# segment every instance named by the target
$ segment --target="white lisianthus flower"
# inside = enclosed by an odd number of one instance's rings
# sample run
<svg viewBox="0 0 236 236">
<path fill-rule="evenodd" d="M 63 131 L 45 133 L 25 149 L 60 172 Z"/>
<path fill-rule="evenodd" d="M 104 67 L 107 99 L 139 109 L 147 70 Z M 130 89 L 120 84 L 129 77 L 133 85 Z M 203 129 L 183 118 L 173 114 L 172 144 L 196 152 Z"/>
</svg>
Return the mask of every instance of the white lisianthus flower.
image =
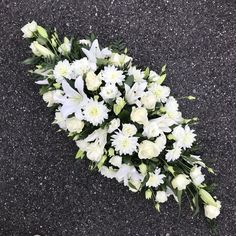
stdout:
<svg viewBox="0 0 236 236">
<path fill-rule="evenodd" d="M 149 173 L 149 178 L 147 182 L 146 181 L 146 186 L 149 187 L 158 187 L 159 185 L 164 183 L 164 180 L 162 180 L 166 177 L 165 176 L 164 174 L 161 174 L 161 170 L 158 168 L 157 168 L 154 173 Z"/>
<path fill-rule="evenodd" d="M 181 122 L 183 118 L 182 117 L 182 113 L 178 111 L 178 109 L 179 105 L 174 97 L 170 96 L 167 100 L 165 105 L 164 108 L 166 112 L 166 114 L 169 118 L 173 120 L 177 123 Z"/>
<path fill-rule="evenodd" d="M 162 131 L 159 127 L 157 122 L 154 122 L 150 120 L 151 121 L 147 121 L 149 122 L 145 124 L 143 130 L 144 130 L 142 134 L 143 135 L 150 139 L 151 138 L 153 138 L 159 136 L 162 132 Z"/>
<path fill-rule="evenodd" d="M 31 49 L 33 54 L 34 54 L 39 57 L 42 56 L 45 58 L 53 58 L 55 56 L 53 52 L 52 54 L 52 51 L 38 43 L 38 41 L 35 41 L 31 43 L 30 46 Z"/>
<path fill-rule="evenodd" d="M 110 56 L 109 62 L 113 65 L 120 67 L 122 67 L 129 62 L 133 61 L 132 60 L 132 58 L 124 54 L 112 53 L 111 58 Z"/>
<path fill-rule="evenodd" d="M 148 91 L 149 92 L 145 92 L 141 98 L 141 102 L 143 106 L 147 109 L 153 110 L 155 107 L 157 102 L 157 98 L 156 97 L 152 92 Z"/>
<path fill-rule="evenodd" d="M 155 71 L 151 70 L 149 74 L 149 76 L 148 80 L 151 82 L 156 82 L 154 83 L 161 84 L 158 82 L 162 80 L 161 79 L 160 75 L 158 75 Z"/>
<path fill-rule="evenodd" d="M 84 126 L 84 122 L 80 120 L 75 117 L 70 117 L 72 118 L 67 118 L 66 121 L 66 126 L 69 132 L 75 132 L 79 133 L 83 130 Z"/>
<path fill-rule="evenodd" d="M 139 99 L 144 93 L 144 89 L 145 90 L 147 86 L 147 82 L 137 82 L 135 83 L 134 83 L 132 87 L 131 87 L 126 84 L 125 85 L 125 99 L 127 100 L 128 104 L 136 104 L 137 106 L 141 106 L 141 103 Z"/>
<path fill-rule="evenodd" d="M 176 141 L 176 145 L 177 145 L 184 148 L 184 149 L 188 148 L 192 148 L 191 147 L 193 143 L 196 139 L 195 138 L 196 134 L 194 134 L 194 130 L 191 130 L 187 124 L 184 128 L 180 125 L 176 127 L 175 127 L 172 133 L 173 136 Z"/>
<path fill-rule="evenodd" d="M 183 174 L 180 174 L 178 175 L 173 179 L 171 183 L 172 183 L 173 188 L 176 189 L 176 188 L 180 191 L 186 189 L 186 186 L 191 183 L 191 179 L 190 181 L 189 178 L 187 175 Z"/>
<path fill-rule="evenodd" d="M 112 120 L 111 121 L 108 127 L 108 133 L 112 133 L 114 131 L 119 128 L 120 124 L 120 119 L 118 118 L 116 118 Z"/>
<path fill-rule="evenodd" d="M 32 23 L 27 23 L 26 25 L 21 28 L 21 30 L 24 34 L 23 33 L 23 38 L 32 38 L 33 36 L 33 34 L 36 30 L 37 32 L 37 23 L 34 21 L 30 22 Z"/>
<path fill-rule="evenodd" d="M 57 124 L 61 129 L 65 130 L 67 129 L 66 124 L 65 118 L 63 117 L 60 111 L 57 111 L 55 114 L 55 119 L 53 123 L 53 124 Z"/>
<path fill-rule="evenodd" d="M 109 179 L 115 178 L 116 174 L 117 171 L 111 167 L 109 167 L 109 168 L 103 165 L 100 170 L 101 175 L 106 176 L 104 177 L 111 178 Z"/>
<path fill-rule="evenodd" d="M 181 151 L 182 151 L 180 147 L 176 145 L 174 145 L 174 148 L 170 150 L 168 150 L 166 155 L 165 156 L 165 160 L 166 158 L 167 162 L 173 161 L 179 159 L 180 155 L 181 155 Z"/>
<path fill-rule="evenodd" d="M 138 157 L 141 159 L 151 159 L 158 156 L 159 154 L 159 150 L 157 145 L 153 142 L 148 140 L 146 140 L 142 141 L 139 145 L 138 149 L 139 149 L 138 153 Z"/>
<path fill-rule="evenodd" d="M 121 94 L 118 89 L 116 85 L 114 84 L 107 84 L 103 87 L 101 87 L 101 92 L 99 93 L 104 100 L 106 101 L 110 100 L 114 100 L 121 95 Z"/>
<path fill-rule="evenodd" d="M 207 218 L 212 219 L 216 218 L 220 213 L 221 204 L 220 201 L 216 201 L 217 206 L 209 205 L 204 205 L 204 209 L 205 215 Z"/>
<path fill-rule="evenodd" d="M 79 43 L 84 45 L 91 46 L 91 41 L 86 39 L 82 39 L 78 41 L 80 42 Z"/>
<path fill-rule="evenodd" d="M 135 125 L 131 124 L 123 124 L 122 129 L 122 133 L 127 136 L 130 137 L 136 134 L 137 133 L 137 129 Z"/>
<path fill-rule="evenodd" d="M 144 80 L 144 76 L 145 76 L 143 71 L 139 70 L 141 69 L 136 69 L 136 67 L 134 66 L 132 67 L 130 67 L 128 71 L 128 75 L 129 75 L 134 77 L 134 81 L 137 82 L 145 81 Z"/>
<path fill-rule="evenodd" d="M 118 132 L 117 132 L 111 136 L 112 145 L 115 149 L 120 155 L 125 154 L 132 155 L 134 151 L 135 152 L 137 151 L 137 147 L 138 143 L 137 144 L 138 138 L 136 137 L 129 137 L 125 135 L 120 131 Z"/>
<path fill-rule="evenodd" d="M 71 67 L 73 71 L 74 77 L 76 78 L 78 76 L 82 76 L 91 70 L 91 71 L 95 71 L 97 68 L 96 64 L 94 63 L 92 63 L 85 57 L 79 60 L 75 60 L 72 64 Z"/>
<path fill-rule="evenodd" d="M 167 100 L 167 98 L 170 94 L 170 88 L 166 86 L 162 86 L 156 83 L 151 83 L 149 86 L 148 90 L 152 92 L 155 95 L 158 102 L 166 102 Z"/>
<path fill-rule="evenodd" d="M 58 83 L 61 83 L 64 78 L 69 79 L 73 78 L 72 77 L 72 69 L 70 64 L 68 60 L 66 59 L 63 61 L 59 61 L 55 67 L 53 71 L 53 74 L 55 78 Z"/>
<path fill-rule="evenodd" d="M 63 101 L 63 91 L 61 90 L 51 90 L 53 91 L 49 91 L 43 94 L 43 100 L 47 103 L 48 103 L 47 107 L 51 107 L 52 106 L 56 103 L 60 103 L 60 101 Z"/>
<path fill-rule="evenodd" d="M 99 76 L 96 75 L 93 71 L 89 71 L 86 76 L 85 80 L 87 89 L 90 91 L 96 91 L 100 86 L 102 82 Z"/>
<path fill-rule="evenodd" d="M 95 162 L 99 162 L 101 159 L 104 153 L 104 148 L 100 146 L 101 145 L 97 142 L 92 142 L 94 143 L 89 143 L 86 148 L 86 155 L 88 159 Z"/>
<path fill-rule="evenodd" d="M 118 70 L 115 66 L 106 66 L 102 72 L 102 78 L 106 83 L 111 84 L 122 84 L 123 80 L 124 82 L 125 76 L 124 74 L 123 76 L 123 72 L 122 70 Z"/>
<path fill-rule="evenodd" d="M 66 37 L 65 36 L 63 44 L 61 44 L 58 48 L 59 53 L 61 53 L 63 55 L 68 55 L 66 54 L 70 53 L 72 44 L 71 44 L 70 40 Z"/>
<path fill-rule="evenodd" d="M 194 185 L 199 186 L 205 179 L 205 178 L 201 171 L 201 166 L 199 167 L 195 165 L 194 168 L 193 166 L 190 172 L 190 176 L 194 184 Z"/>
<path fill-rule="evenodd" d="M 133 122 L 137 122 L 139 124 L 143 124 L 143 125 L 147 123 L 148 121 L 148 113 L 146 109 L 144 107 L 140 107 L 136 108 L 137 107 L 132 107 L 132 111 L 130 115 L 130 117 Z"/>
<path fill-rule="evenodd" d="M 116 167 L 120 167 L 122 163 L 122 157 L 117 155 L 115 156 L 114 156 L 109 160 L 109 164 L 110 163 L 114 166 Z"/>
<path fill-rule="evenodd" d="M 84 119 L 89 122 L 95 126 L 99 125 L 100 124 L 106 119 L 108 118 L 108 113 L 109 111 L 107 107 L 105 106 L 103 101 L 99 102 L 95 100 L 91 99 L 89 99 L 89 100 L 86 106 L 85 106 L 83 111 Z"/>
<path fill-rule="evenodd" d="M 160 203 L 163 203 L 167 201 L 168 199 L 167 193 L 164 191 L 157 191 L 156 194 L 155 200 Z"/>
</svg>

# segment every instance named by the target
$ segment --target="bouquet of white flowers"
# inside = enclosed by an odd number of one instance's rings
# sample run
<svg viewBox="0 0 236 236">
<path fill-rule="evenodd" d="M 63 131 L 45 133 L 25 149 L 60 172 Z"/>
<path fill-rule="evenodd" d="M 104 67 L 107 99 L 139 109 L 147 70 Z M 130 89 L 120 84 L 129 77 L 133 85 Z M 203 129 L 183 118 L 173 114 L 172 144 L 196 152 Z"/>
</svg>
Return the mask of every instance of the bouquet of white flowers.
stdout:
<svg viewBox="0 0 236 236">
<path fill-rule="evenodd" d="M 30 47 L 34 56 L 25 60 L 24 64 L 31 64 L 36 67 L 31 71 L 36 77 L 36 83 L 41 86 L 40 92 L 48 107 L 52 107 L 55 112 L 55 123 L 59 125 L 60 129 L 67 131 L 69 136 L 74 140 L 79 149 L 76 155 L 76 159 L 88 158 L 91 162 L 91 169 L 96 168 L 105 177 L 115 179 L 126 186 L 133 192 L 144 191 L 146 199 L 154 200 L 156 209 L 160 211 L 160 204 L 166 202 L 171 195 L 180 206 L 183 194 L 187 195 L 191 208 L 195 214 L 199 212 L 199 205 L 204 205 L 205 215 L 210 219 L 216 218 L 220 213 L 221 203 L 210 195 L 210 185 L 204 184 L 205 176 L 202 172 L 202 167 L 213 173 L 212 169 L 206 166 L 196 153 L 196 135 L 190 127 L 196 122 L 196 118 L 190 119 L 183 119 L 177 100 L 170 93 L 170 88 L 163 84 L 166 77 L 166 66 L 162 67 L 159 74 L 147 68 L 143 70 L 132 64 L 132 58 L 127 55 L 127 50 L 120 41 L 102 49 L 94 35 L 92 35 L 86 39 L 65 38 L 61 41 L 56 31 L 48 31 L 34 21 L 22 27 L 23 38 L 28 38 L 31 42 Z M 187 99 L 191 100 L 195 98 L 188 95 Z"/>
</svg>

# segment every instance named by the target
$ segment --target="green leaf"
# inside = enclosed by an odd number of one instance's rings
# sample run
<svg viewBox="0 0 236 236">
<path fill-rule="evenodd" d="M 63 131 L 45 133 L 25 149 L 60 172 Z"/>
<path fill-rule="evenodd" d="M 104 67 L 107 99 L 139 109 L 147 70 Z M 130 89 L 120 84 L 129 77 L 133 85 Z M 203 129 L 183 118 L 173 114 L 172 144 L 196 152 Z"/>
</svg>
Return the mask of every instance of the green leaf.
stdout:
<svg viewBox="0 0 236 236">
<path fill-rule="evenodd" d="M 25 59 L 27 60 L 22 61 L 22 64 L 29 65 L 35 64 L 41 59 L 37 57 L 32 57 L 30 58 Z"/>
<path fill-rule="evenodd" d="M 166 66 L 166 64 L 162 66 L 164 67 L 161 68 L 161 74 L 165 73 L 166 69 L 167 64 Z"/>
<path fill-rule="evenodd" d="M 130 77 L 129 75 L 125 81 L 126 84 L 130 87 L 133 85 L 134 81 L 134 77 L 132 74 Z"/>
<path fill-rule="evenodd" d="M 41 37 L 42 36 L 44 38 L 48 38 L 48 35 L 46 30 L 41 26 L 37 26 L 37 30 Z"/>
<path fill-rule="evenodd" d="M 144 77 L 145 79 L 148 78 L 149 74 L 150 74 L 150 70 L 149 67 L 147 67 L 144 72 Z"/>
<path fill-rule="evenodd" d="M 199 211 L 199 198 L 198 194 L 196 194 L 193 199 L 193 203 L 195 207 L 195 210 L 193 216 L 197 215 Z"/>
<path fill-rule="evenodd" d="M 135 187 L 137 186 L 135 186 L 130 182 L 128 182 L 129 187 L 131 187 L 132 189 L 139 190 Z"/>
<path fill-rule="evenodd" d="M 98 66 L 107 65 L 109 62 L 107 59 L 97 58 L 97 64 Z"/>
<path fill-rule="evenodd" d="M 178 201 L 179 209 L 181 209 L 182 197 L 182 190 L 179 191 L 178 189 L 177 193 L 177 197 Z"/>
<path fill-rule="evenodd" d="M 162 74 L 160 77 L 159 84 L 162 84 L 166 78 L 166 74 Z"/>
</svg>

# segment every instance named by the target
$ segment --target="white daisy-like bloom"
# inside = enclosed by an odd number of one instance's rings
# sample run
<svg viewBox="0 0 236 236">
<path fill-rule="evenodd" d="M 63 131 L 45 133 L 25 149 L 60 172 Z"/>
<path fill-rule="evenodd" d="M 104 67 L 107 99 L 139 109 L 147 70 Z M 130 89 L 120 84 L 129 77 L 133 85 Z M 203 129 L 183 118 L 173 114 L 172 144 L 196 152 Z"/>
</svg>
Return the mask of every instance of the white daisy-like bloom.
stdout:
<svg viewBox="0 0 236 236">
<path fill-rule="evenodd" d="M 72 64 L 71 67 L 73 71 L 74 77 L 76 78 L 78 76 L 82 76 L 91 70 L 92 71 L 96 71 L 97 67 L 95 63 L 91 63 L 86 57 L 83 58 L 79 60 L 75 60 Z"/>
<path fill-rule="evenodd" d="M 99 102 L 95 100 L 91 99 L 90 98 L 88 102 L 85 107 L 83 111 L 84 119 L 89 122 L 95 126 L 99 125 L 100 124 L 106 119 L 108 118 L 108 113 L 109 111 L 107 107 L 105 106 L 103 101 Z"/>
<path fill-rule="evenodd" d="M 134 81 L 137 82 L 145 81 L 144 80 L 144 76 L 145 76 L 143 71 L 139 70 L 141 69 L 136 69 L 136 67 L 134 66 L 132 67 L 130 67 L 128 71 L 128 75 L 129 75 L 134 77 Z"/>
<path fill-rule="evenodd" d="M 127 136 L 130 137 L 136 134 L 137 133 L 137 129 L 135 125 L 131 124 L 123 124 L 122 127 L 122 133 Z"/>
<path fill-rule="evenodd" d="M 161 172 L 160 168 L 156 168 L 155 172 L 153 173 L 149 173 L 149 178 L 147 182 L 146 181 L 146 186 L 149 187 L 158 187 L 159 185 L 164 183 L 164 180 L 162 180 L 166 177 L 165 176 L 164 174 L 161 174 Z"/>
<path fill-rule="evenodd" d="M 123 132 L 119 131 L 117 132 L 111 136 L 112 145 L 115 149 L 120 155 L 125 154 L 132 155 L 134 151 L 135 152 L 137 151 L 138 141 L 137 143 L 138 139 L 137 137 L 128 137 L 128 136 L 123 134 Z"/>
<path fill-rule="evenodd" d="M 176 145 L 183 148 L 183 149 L 190 148 L 195 140 L 196 134 L 194 134 L 194 130 L 191 130 L 189 126 L 187 124 L 184 128 L 180 125 L 176 127 L 173 130 L 172 134 L 174 138 L 176 141 Z"/>
<path fill-rule="evenodd" d="M 114 118 L 114 119 L 110 121 L 108 128 L 108 133 L 112 133 L 114 131 L 119 128 L 120 124 L 120 119 L 118 118 Z"/>
<path fill-rule="evenodd" d="M 72 69 L 70 64 L 68 60 L 66 59 L 63 61 L 59 61 L 55 67 L 53 71 L 53 74 L 57 82 L 60 83 L 65 79 L 63 78 L 70 79 L 72 78 Z"/>
<path fill-rule="evenodd" d="M 121 94 L 118 89 L 116 85 L 114 84 L 107 84 L 103 87 L 101 87 L 101 92 L 99 93 L 104 100 L 106 101 L 110 100 L 114 100 L 121 95 Z"/>
<path fill-rule="evenodd" d="M 182 151 L 180 147 L 174 144 L 174 148 L 170 150 L 168 150 L 166 156 L 165 154 L 165 158 L 168 162 L 173 161 L 179 159 L 180 155 L 181 155 L 181 151 Z"/>
<path fill-rule="evenodd" d="M 170 88 L 166 86 L 162 86 L 157 83 L 154 82 L 154 83 L 149 84 L 149 86 L 148 90 L 152 92 L 154 95 L 155 93 L 158 102 L 163 102 L 164 104 L 167 100 L 167 98 L 170 94 Z"/>
<path fill-rule="evenodd" d="M 122 83 L 124 80 L 125 79 L 125 75 L 123 75 L 123 71 L 122 70 L 118 70 L 113 64 L 112 66 L 108 66 L 104 67 L 104 70 L 102 72 L 102 78 L 106 83 L 111 84 L 122 84 Z"/>
</svg>

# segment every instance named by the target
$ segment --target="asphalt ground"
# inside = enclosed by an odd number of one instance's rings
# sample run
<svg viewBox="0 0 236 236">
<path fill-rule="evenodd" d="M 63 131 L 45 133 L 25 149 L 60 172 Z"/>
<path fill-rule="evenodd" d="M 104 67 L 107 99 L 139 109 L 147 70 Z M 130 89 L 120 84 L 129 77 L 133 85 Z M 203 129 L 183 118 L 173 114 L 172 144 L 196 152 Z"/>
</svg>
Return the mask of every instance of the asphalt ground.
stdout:
<svg viewBox="0 0 236 236">
<path fill-rule="evenodd" d="M 203 213 L 193 219 L 186 199 L 179 217 L 178 207 L 173 200 L 162 206 L 161 213 L 157 213 L 151 202 L 146 201 L 143 195 L 132 193 L 126 188 L 114 180 L 106 179 L 99 174 L 88 170 L 88 163 L 84 161 L 75 161 L 74 156 L 77 150 L 75 143 L 67 138 L 65 133 L 57 133 L 57 126 L 52 126 L 53 114 L 47 107 L 38 93 L 38 87 L 27 72 L 29 67 L 21 65 L 21 61 L 30 55 L 27 42 L 22 39 L 21 26 L 34 19 L 43 26 L 56 27 L 61 35 L 82 37 L 94 31 L 103 46 L 116 39 L 123 38 L 136 63 L 143 66 L 148 66 L 158 71 L 165 62 L 168 66 L 167 84 L 171 87 L 173 95 L 180 97 L 187 95 L 197 96 L 197 100 L 192 102 L 181 100 L 181 109 L 185 117 L 199 116 L 200 123 L 195 127 L 202 150 L 204 160 L 212 165 L 217 175 L 208 178 L 218 183 L 215 193 L 222 202 L 222 213 L 217 220 L 219 235 L 224 236 L 236 235 L 236 180 L 235 161 L 236 99 L 235 95 L 236 75 L 236 2 L 231 0 L 198 1 L 192 0 L 180 1 L 160 0 L 140 1 L 136 0 L 80 1 L 71 1 L 1 0 L 0 5 L 0 167 L 0 235 L 6 236 L 17 235 L 65 236 L 90 235 L 158 235 L 162 236 L 197 235 L 211 235 Z"/>
</svg>

